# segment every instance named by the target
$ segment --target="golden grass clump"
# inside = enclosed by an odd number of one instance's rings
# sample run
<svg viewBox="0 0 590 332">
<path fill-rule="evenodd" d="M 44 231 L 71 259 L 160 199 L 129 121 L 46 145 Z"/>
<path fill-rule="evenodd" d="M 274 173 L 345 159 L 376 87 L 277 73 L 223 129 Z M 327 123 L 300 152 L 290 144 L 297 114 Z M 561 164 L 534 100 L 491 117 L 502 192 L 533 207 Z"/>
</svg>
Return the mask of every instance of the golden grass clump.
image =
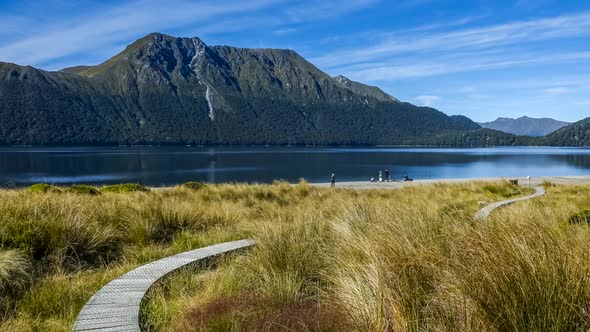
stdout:
<svg viewBox="0 0 590 332">
<path fill-rule="evenodd" d="M 17 250 L 0 250 L 0 318 L 6 315 L 8 311 L 13 306 L 15 301 L 25 292 L 32 282 L 32 267 L 31 263 L 23 253 Z"/>
<path fill-rule="evenodd" d="M 584 330 L 590 327 L 590 264 L 587 254 L 590 249 L 588 234 L 574 234 L 578 231 L 561 229 L 556 225 L 520 215 L 522 220 L 516 222 L 510 219 L 498 220 L 460 237 L 453 261 L 456 285 L 475 307 L 474 313 L 478 318 L 501 331 L 565 331 L 583 327 Z"/>
</svg>

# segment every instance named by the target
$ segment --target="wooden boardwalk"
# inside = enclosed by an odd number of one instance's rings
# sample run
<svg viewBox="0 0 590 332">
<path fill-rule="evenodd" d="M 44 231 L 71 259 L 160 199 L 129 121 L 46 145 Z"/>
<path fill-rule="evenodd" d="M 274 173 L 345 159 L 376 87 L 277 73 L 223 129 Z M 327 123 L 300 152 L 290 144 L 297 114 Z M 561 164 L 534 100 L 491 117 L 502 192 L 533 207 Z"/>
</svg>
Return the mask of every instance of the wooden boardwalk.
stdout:
<svg viewBox="0 0 590 332">
<path fill-rule="evenodd" d="M 219 244 L 182 253 L 158 260 L 135 269 L 112 281 L 106 285 L 90 298 L 79 314 L 74 327 L 73 331 L 140 332 L 139 316 L 141 303 L 149 288 L 157 281 L 168 274 L 178 269 L 201 260 L 253 246 L 256 243 L 252 240 L 242 240 Z"/>
<path fill-rule="evenodd" d="M 490 204 L 485 207 L 475 214 L 474 218 L 479 220 L 487 218 L 491 212 L 500 207 L 518 202 L 528 200 L 542 196 L 546 193 L 543 187 L 540 186 L 535 188 L 536 191 L 535 194 L 529 196 L 511 199 Z"/>
</svg>

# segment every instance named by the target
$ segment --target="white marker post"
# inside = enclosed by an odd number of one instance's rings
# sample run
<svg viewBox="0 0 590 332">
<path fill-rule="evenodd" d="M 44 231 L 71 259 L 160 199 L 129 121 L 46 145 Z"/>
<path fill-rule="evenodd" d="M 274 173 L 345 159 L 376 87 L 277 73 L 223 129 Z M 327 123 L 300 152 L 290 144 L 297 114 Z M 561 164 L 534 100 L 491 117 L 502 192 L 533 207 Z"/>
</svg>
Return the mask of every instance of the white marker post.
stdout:
<svg viewBox="0 0 590 332">
<path fill-rule="evenodd" d="M 528 176 L 527 178 L 528 182 L 528 186 L 530 189 L 531 185 L 531 176 Z"/>
</svg>

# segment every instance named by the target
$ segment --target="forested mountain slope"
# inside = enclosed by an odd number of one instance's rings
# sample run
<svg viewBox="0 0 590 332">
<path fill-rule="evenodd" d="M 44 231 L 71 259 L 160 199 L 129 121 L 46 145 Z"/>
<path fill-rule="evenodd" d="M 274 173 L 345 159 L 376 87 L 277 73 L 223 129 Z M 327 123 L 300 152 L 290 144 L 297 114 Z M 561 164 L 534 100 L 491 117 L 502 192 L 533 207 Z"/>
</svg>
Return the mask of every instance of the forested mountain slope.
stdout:
<svg viewBox="0 0 590 332">
<path fill-rule="evenodd" d="M 80 66 L 52 72 L 0 62 L 0 143 L 7 144 L 310 144 L 400 144 L 436 136 L 457 134 L 480 128 L 477 124 L 464 117 L 450 117 L 434 109 L 400 102 L 376 88 L 340 78 L 332 78 L 291 50 L 250 49 L 221 46 L 210 47 L 197 38 L 178 38 L 156 33 L 140 39 L 109 60 L 97 66 Z"/>
</svg>

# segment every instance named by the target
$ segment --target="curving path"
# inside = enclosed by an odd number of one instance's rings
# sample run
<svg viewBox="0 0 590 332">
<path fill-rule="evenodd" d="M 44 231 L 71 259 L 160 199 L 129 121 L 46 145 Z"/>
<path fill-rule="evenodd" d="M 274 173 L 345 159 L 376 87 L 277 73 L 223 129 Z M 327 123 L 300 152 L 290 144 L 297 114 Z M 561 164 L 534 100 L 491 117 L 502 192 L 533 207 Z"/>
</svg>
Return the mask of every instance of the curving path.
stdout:
<svg viewBox="0 0 590 332">
<path fill-rule="evenodd" d="M 79 314 L 73 329 L 75 331 L 101 331 L 140 332 L 139 320 L 140 306 L 146 293 L 154 283 L 171 272 L 190 264 L 206 258 L 212 257 L 250 247 L 256 243 L 252 240 L 239 240 L 210 246 L 178 254 L 158 260 L 135 269 L 112 281 L 106 285 L 90 298 Z"/>
<path fill-rule="evenodd" d="M 498 202 L 488 205 L 475 214 L 474 219 L 486 219 L 489 215 L 492 212 L 496 209 L 500 207 L 518 202 L 535 198 L 542 196 L 546 193 L 544 188 L 540 186 L 535 187 L 536 192 L 532 195 Z"/>
</svg>

